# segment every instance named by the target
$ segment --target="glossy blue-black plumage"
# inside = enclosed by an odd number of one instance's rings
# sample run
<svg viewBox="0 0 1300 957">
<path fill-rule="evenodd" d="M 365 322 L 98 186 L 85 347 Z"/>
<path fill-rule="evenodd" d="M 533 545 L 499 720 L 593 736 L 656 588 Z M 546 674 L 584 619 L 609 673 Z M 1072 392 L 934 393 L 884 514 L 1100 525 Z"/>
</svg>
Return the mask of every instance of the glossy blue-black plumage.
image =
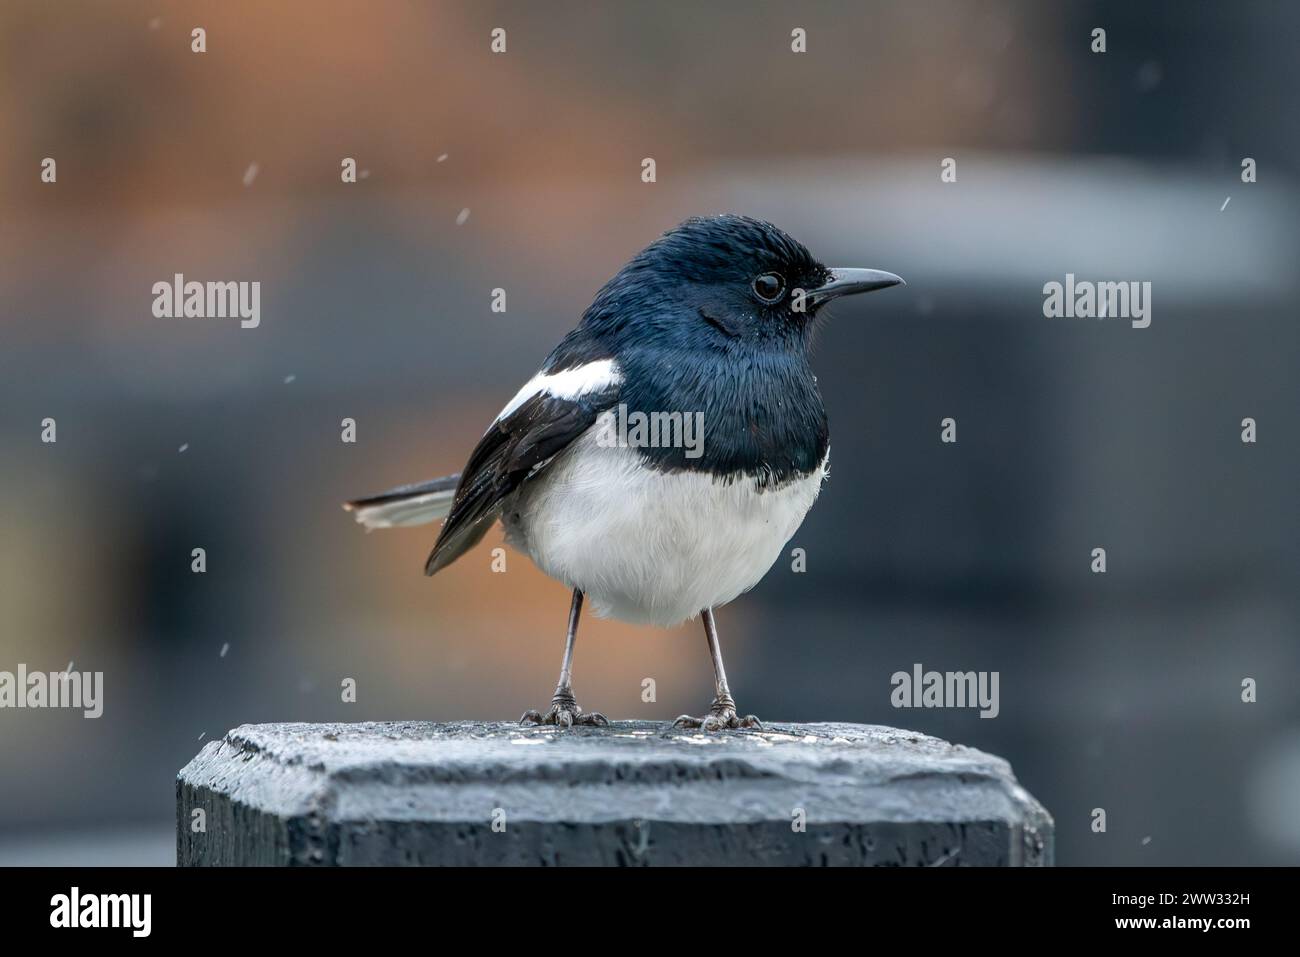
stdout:
<svg viewBox="0 0 1300 957">
<path fill-rule="evenodd" d="M 778 485 L 811 472 L 820 465 L 829 443 L 826 414 L 809 361 L 815 310 L 797 311 L 793 291 L 821 286 L 831 273 L 800 244 L 772 224 L 731 215 L 687 220 L 640 252 L 601 289 L 578 325 L 549 356 L 544 369 L 555 371 L 613 357 L 624 374 L 618 400 L 630 412 L 703 412 L 703 453 L 692 459 L 683 447 L 639 449 L 647 464 L 655 469 L 704 471 L 717 475 L 747 475 L 766 485 Z M 776 303 L 765 303 L 752 287 L 756 276 L 777 272 L 786 290 Z"/>
</svg>

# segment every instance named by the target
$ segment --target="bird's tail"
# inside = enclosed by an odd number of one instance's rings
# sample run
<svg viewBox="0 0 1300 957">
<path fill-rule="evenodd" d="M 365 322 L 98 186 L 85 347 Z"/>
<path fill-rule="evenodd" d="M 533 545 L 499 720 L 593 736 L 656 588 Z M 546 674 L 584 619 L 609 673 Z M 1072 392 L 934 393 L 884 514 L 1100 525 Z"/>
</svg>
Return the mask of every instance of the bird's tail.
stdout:
<svg viewBox="0 0 1300 957">
<path fill-rule="evenodd" d="M 379 494 L 347 502 L 343 506 L 345 510 L 353 512 L 357 521 L 368 529 L 418 525 L 444 518 L 450 510 L 460 477 L 459 473 L 421 483 L 397 487 Z"/>
</svg>

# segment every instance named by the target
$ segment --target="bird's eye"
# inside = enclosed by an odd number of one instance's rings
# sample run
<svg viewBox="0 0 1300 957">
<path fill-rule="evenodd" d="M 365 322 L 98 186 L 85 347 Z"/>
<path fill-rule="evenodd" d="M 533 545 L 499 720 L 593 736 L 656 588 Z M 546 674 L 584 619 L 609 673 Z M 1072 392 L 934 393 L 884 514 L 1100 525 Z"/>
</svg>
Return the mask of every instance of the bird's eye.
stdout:
<svg viewBox="0 0 1300 957">
<path fill-rule="evenodd" d="M 762 274 L 755 278 L 752 285 L 755 293 L 765 303 L 775 303 L 781 298 L 785 291 L 785 280 L 780 274 L 772 272 Z"/>
</svg>

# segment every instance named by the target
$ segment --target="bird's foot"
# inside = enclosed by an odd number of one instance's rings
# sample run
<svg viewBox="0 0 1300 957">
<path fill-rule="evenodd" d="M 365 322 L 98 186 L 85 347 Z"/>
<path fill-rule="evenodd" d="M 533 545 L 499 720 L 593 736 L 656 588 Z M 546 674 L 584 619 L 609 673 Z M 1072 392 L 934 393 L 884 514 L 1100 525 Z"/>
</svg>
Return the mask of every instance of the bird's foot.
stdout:
<svg viewBox="0 0 1300 957">
<path fill-rule="evenodd" d="M 576 725 L 602 727 L 610 725 L 608 719 L 602 714 L 595 712 L 583 712 L 572 695 L 558 692 L 553 698 L 550 709 L 544 714 L 531 709 L 522 714 L 519 724 L 554 725 L 561 728 L 568 728 Z"/>
<path fill-rule="evenodd" d="M 708 714 L 699 718 L 687 715 L 680 715 L 673 723 L 674 728 L 697 729 L 710 732 L 732 729 L 748 729 L 763 730 L 763 725 L 755 715 L 749 715 L 742 717 L 737 713 L 734 701 L 729 694 L 714 699 Z"/>
</svg>

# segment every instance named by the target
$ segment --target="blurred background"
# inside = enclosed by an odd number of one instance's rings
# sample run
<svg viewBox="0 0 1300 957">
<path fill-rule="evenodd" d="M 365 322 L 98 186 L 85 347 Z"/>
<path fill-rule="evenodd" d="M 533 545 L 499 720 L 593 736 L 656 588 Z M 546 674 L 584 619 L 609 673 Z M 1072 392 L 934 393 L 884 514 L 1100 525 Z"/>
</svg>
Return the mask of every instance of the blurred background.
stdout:
<svg viewBox="0 0 1300 957">
<path fill-rule="evenodd" d="M 1297 302 L 1300 6 L 1279 2 L 513 3 L 22 2 L 0 6 L 0 669 L 104 671 L 104 713 L 0 710 L 0 863 L 172 863 L 175 774 L 203 744 L 241 722 L 509 718 L 550 699 L 569 596 L 513 552 L 505 576 L 489 568 L 499 533 L 433 581 L 420 574 L 436 528 L 365 534 L 338 506 L 344 498 L 458 470 L 480 432 L 626 258 L 686 216 L 731 211 L 774 220 L 830 264 L 878 266 L 906 276 L 908 287 L 842 304 L 822 333 L 816 365 L 833 426 L 833 478 L 791 545 L 807 550 L 806 574 L 779 562 L 762 584 L 718 616 L 740 707 L 771 720 L 841 720 L 900 725 L 1001 754 L 1056 818 L 1059 864 L 1300 863 L 1300 592 Z M 667 718 L 708 704 L 712 678 L 698 625 L 667 632 L 586 619 L 574 669 L 580 702 L 617 718 Z M 188 279 L 261 281 L 261 325 L 153 318 L 151 285 L 180 273 Z M 1043 318 L 1043 285 L 1066 276 L 1152 282 L 1152 323 Z M 1000 671 L 1001 712 L 892 709 L 889 675 L 912 668 Z M 940 444 L 939 421 L 957 419 L 958 444 Z M 492 28 L 507 29 L 507 54 L 489 52 Z M 340 182 L 342 158 L 357 159 L 358 183 Z M 1258 444 L 1240 442 L 1245 416 L 1258 420 Z M 42 158 L 57 159 L 57 184 L 40 182 Z M 1090 53 L 1092 28 L 1107 29 L 1107 53 Z M 492 288 L 508 290 L 508 312 L 490 312 Z M 1257 160 L 1258 183 L 1242 184 L 1241 158 Z M 942 158 L 957 159 L 957 182 L 940 182 Z M 1089 571 L 1096 546 L 1108 551 L 1106 575 Z M 43 418 L 57 420 L 57 444 L 40 442 Z M 793 28 L 806 29 L 808 53 L 790 52 Z M 192 548 L 207 550 L 207 573 L 191 573 Z M 642 678 L 656 679 L 658 702 L 641 703 Z M 206 29 L 207 53 L 191 53 L 192 28 Z M 357 420 L 357 443 L 339 440 L 344 417 Z M 656 159 L 657 183 L 641 182 L 642 158 Z M 1258 681 L 1258 702 L 1241 703 L 1245 677 Z M 1089 828 L 1097 807 L 1107 810 L 1106 834 Z"/>
</svg>

